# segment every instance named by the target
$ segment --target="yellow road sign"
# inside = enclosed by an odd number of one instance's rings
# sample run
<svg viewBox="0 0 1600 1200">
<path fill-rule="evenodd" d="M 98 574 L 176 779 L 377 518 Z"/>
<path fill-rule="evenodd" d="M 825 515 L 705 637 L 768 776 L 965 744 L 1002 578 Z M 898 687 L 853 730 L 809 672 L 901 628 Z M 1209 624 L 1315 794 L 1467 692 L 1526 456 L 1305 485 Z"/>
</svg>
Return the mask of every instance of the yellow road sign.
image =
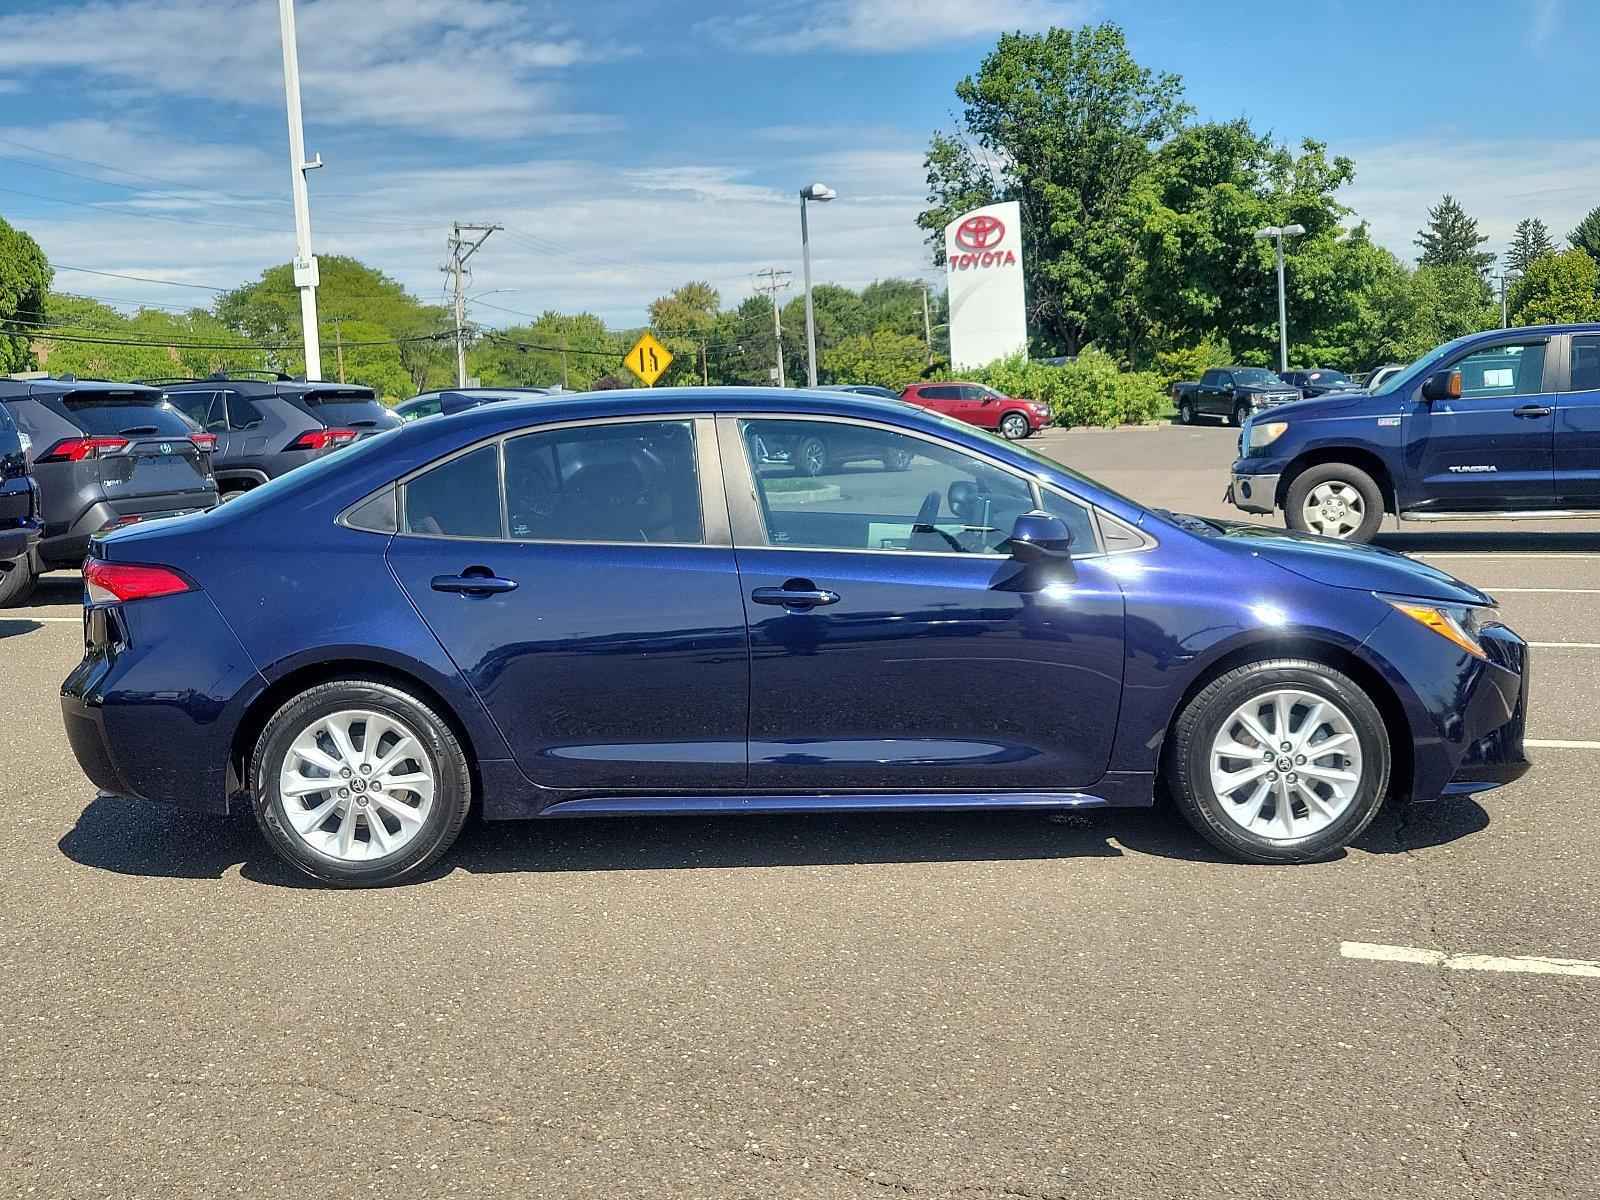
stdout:
<svg viewBox="0 0 1600 1200">
<path fill-rule="evenodd" d="M 624 357 L 624 364 L 648 386 L 653 386 L 670 365 L 674 357 L 668 349 L 650 333 L 646 331 Z"/>
</svg>

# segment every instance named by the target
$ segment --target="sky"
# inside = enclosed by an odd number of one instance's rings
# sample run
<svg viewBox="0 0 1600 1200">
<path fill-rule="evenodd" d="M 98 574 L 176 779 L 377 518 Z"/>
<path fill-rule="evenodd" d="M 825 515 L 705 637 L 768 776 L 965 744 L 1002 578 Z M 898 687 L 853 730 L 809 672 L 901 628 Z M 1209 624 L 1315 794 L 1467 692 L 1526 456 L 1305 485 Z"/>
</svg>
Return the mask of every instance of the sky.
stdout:
<svg viewBox="0 0 1600 1200">
<path fill-rule="evenodd" d="M 299 0 L 297 6 L 307 150 L 326 164 L 310 174 L 314 250 L 358 256 L 431 301 L 445 296 L 445 241 L 453 221 L 503 224 L 473 259 L 471 314 L 485 325 L 514 324 L 547 309 L 596 312 L 614 325 L 642 325 L 648 301 L 693 278 L 712 281 L 730 306 L 751 293 L 751 273 L 771 265 L 800 277 L 798 188 L 820 180 L 840 197 L 810 210 L 814 278 L 858 287 L 888 275 L 940 281 L 914 217 L 926 200 L 922 156 L 932 132 L 952 126 L 957 81 L 975 70 L 1002 31 L 1116 21 L 1141 65 L 1179 75 L 1199 120 L 1247 119 L 1286 143 L 1313 136 L 1356 161 L 1356 180 L 1341 196 L 1379 241 L 1409 260 L 1428 206 L 1452 192 L 1501 250 L 1521 217 L 1540 216 L 1560 239 L 1600 198 L 1600 96 L 1591 81 L 1600 35 L 1590 0 L 943 0 L 769 0 L 745 4 L 662 0 Z M 33 234 L 57 269 L 56 288 L 131 306 L 198 306 L 294 254 L 277 0 L 0 0 L 0 216 Z"/>
</svg>

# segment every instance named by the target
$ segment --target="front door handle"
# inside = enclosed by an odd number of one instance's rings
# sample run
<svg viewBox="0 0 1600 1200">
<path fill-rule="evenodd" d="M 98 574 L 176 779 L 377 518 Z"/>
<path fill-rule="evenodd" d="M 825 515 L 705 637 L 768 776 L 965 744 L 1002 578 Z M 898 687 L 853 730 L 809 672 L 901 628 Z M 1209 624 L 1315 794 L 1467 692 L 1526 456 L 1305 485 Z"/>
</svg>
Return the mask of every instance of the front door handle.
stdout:
<svg viewBox="0 0 1600 1200">
<path fill-rule="evenodd" d="M 1513 410 L 1513 415 L 1519 417 L 1542 417 L 1549 416 L 1552 411 L 1551 407 L 1534 404 L 1527 404 Z"/>
<path fill-rule="evenodd" d="M 519 587 L 516 581 L 495 576 L 489 569 L 481 567 L 469 567 L 458 575 L 440 575 L 432 577 L 431 586 L 434 591 L 475 595 L 483 595 L 509 592 Z"/>
<path fill-rule="evenodd" d="M 762 587 L 754 589 L 751 594 L 752 600 L 757 603 L 807 609 L 837 603 L 840 598 L 836 592 L 812 588 L 794 588 L 785 587 Z"/>
</svg>

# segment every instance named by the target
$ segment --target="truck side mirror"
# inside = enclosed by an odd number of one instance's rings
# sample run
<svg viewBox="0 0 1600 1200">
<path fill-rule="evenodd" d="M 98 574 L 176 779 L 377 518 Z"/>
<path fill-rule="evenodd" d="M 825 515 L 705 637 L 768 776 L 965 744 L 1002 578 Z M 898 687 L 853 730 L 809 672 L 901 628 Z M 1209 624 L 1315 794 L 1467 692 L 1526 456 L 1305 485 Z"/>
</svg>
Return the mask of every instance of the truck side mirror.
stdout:
<svg viewBox="0 0 1600 1200">
<path fill-rule="evenodd" d="M 1055 562 L 1069 559 L 1072 540 L 1071 531 L 1061 519 L 1044 511 L 1034 510 L 1016 517 L 1010 540 L 1011 557 L 1016 561 L 1029 564 Z"/>
<path fill-rule="evenodd" d="M 1454 369 L 1444 369 L 1434 373 L 1425 380 L 1422 390 L 1422 398 L 1429 402 L 1453 399 L 1459 399 L 1462 393 L 1461 371 Z"/>
</svg>

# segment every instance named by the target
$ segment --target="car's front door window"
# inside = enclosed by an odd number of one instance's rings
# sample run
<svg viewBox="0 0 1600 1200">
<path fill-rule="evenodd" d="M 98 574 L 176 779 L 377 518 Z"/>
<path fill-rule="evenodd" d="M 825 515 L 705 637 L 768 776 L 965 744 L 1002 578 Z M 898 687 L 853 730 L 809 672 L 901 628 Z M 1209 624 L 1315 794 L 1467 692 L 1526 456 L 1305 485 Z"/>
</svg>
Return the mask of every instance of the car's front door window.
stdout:
<svg viewBox="0 0 1600 1200">
<path fill-rule="evenodd" d="M 1546 345 L 1545 341 L 1531 341 L 1523 344 L 1499 345 L 1479 350 L 1457 361 L 1453 368 L 1461 373 L 1461 398 L 1491 398 L 1540 394 L 1544 391 L 1543 380 Z"/>
<path fill-rule="evenodd" d="M 815 420 L 753 419 L 742 422 L 742 440 L 749 456 L 768 543 L 774 547 L 1002 555 L 1016 517 L 1035 507 L 1031 483 L 956 447 L 886 428 Z M 804 465 L 820 445 L 825 468 L 814 475 Z"/>
</svg>

